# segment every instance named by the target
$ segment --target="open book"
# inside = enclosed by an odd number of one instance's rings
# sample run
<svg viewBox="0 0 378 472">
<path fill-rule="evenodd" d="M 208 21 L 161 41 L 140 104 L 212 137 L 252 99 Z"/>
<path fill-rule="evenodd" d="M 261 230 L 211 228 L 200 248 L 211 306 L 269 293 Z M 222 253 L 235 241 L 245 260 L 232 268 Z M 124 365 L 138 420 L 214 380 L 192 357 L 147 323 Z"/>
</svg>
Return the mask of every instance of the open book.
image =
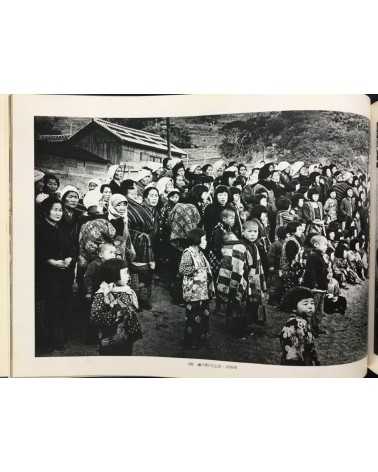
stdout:
<svg viewBox="0 0 378 472">
<path fill-rule="evenodd" d="M 1 203 L 0 376 L 45 376 L 304 377 L 363 377 L 369 368 L 378 373 L 378 329 L 374 330 L 376 191 L 376 150 L 378 109 L 364 96 L 160 96 L 154 97 L 0 96 Z"/>
</svg>

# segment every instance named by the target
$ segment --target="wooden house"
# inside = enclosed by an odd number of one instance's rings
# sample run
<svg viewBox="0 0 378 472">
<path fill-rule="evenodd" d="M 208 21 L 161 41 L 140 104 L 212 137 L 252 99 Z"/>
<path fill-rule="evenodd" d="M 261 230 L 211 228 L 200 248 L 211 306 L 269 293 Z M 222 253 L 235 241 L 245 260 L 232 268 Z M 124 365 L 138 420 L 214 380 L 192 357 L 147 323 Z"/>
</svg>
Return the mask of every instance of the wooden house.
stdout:
<svg viewBox="0 0 378 472">
<path fill-rule="evenodd" d="M 75 146 L 86 150 L 108 161 L 112 164 L 126 163 L 153 162 L 161 163 L 164 157 L 166 157 L 168 152 L 166 140 L 159 135 L 152 133 L 127 127 L 119 124 L 100 119 L 92 119 L 94 120 L 81 129 L 69 139 L 69 143 Z M 171 153 L 172 157 L 186 158 L 188 153 L 171 144 Z"/>
</svg>

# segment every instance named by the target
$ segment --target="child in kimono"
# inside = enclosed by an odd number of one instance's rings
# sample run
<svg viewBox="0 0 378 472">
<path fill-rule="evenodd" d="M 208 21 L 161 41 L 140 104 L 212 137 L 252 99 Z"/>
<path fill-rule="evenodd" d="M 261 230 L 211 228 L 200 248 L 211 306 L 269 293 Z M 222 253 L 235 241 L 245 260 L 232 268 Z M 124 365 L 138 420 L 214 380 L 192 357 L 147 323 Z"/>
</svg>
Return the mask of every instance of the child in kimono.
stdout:
<svg viewBox="0 0 378 472">
<path fill-rule="evenodd" d="M 225 234 L 223 239 L 222 258 L 219 273 L 216 284 L 217 302 L 217 307 L 222 304 L 226 305 L 226 330 L 233 336 L 238 339 L 245 339 L 249 333 L 247 331 L 247 320 L 245 310 L 245 304 L 247 297 L 247 289 L 248 283 L 247 278 L 249 265 L 247 261 L 248 255 L 247 249 L 234 233 L 230 232 Z"/>
<path fill-rule="evenodd" d="M 91 309 L 91 322 L 98 328 L 99 351 L 99 355 L 110 356 L 123 356 L 132 355 L 133 346 L 135 341 L 142 338 L 142 331 L 137 316 L 138 302 L 136 294 L 128 285 L 129 279 L 128 270 L 125 263 L 120 259 L 110 259 L 102 264 L 99 275 L 101 282 L 100 287 L 94 296 Z"/>
<path fill-rule="evenodd" d="M 266 319 L 265 303 L 267 290 L 263 265 L 261 260 L 259 247 L 257 243 L 259 236 L 259 224 L 254 220 L 248 220 L 243 225 L 243 231 L 241 240 L 247 249 L 247 280 L 248 284 L 247 291 L 247 315 L 249 323 L 255 324 L 256 323 L 261 324 L 265 323 Z"/>
<path fill-rule="evenodd" d="M 285 311 L 291 312 L 292 314 L 283 326 L 280 336 L 280 341 L 282 353 L 281 358 L 281 365 L 292 366 L 316 366 L 320 365 L 311 328 L 311 319 L 315 312 L 315 303 L 313 295 L 310 289 L 302 287 L 294 287 L 287 292 L 282 302 L 281 308 Z"/>
<path fill-rule="evenodd" d="M 207 341 L 209 337 L 209 302 L 213 296 L 214 292 L 214 287 L 210 265 L 203 252 L 206 248 L 207 243 L 205 232 L 198 228 L 194 228 L 188 234 L 188 239 L 189 247 L 184 250 L 182 256 L 179 267 L 179 272 L 183 277 L 182 287 L 183 291 L 183 299 L 186 305 L 185 331 L 184 342 L 184 346 L 194 349 L 198 348 L 203 343 Z"/>
</svg>

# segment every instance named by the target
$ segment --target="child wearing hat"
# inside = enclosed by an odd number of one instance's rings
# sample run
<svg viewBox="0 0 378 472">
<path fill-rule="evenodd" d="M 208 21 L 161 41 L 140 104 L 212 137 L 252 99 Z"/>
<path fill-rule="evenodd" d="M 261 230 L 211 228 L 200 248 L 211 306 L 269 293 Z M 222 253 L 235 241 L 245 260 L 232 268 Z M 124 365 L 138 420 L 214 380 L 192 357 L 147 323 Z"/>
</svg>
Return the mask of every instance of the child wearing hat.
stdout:
<svg viewBox="0 0 378 472">
<path fill-rule="evenodd" d="M 316 366 L 320 365 L 315 345 L 310 321 L 315 312 L 315 302 L 311 290 L 303 287 L 294 287 L 288 291 L 282 302 L 281 308 L 285 311 L 291 312 L 292 314 L 285 323 L 280 334 L 280 341 L 282 353 L 281 358 L 281 365 L 292 366 Z"/>
</svg>

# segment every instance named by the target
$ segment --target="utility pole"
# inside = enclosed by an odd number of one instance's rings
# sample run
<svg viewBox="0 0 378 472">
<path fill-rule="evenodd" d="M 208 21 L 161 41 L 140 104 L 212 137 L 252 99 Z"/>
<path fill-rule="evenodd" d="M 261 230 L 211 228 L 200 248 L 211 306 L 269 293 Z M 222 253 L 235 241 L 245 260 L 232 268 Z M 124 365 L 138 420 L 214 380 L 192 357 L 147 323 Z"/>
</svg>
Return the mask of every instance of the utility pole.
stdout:
<svg viewBox="0 0 378 472">
<path fill-rule="evenodd" d="M 167 142 L 168 158 L 171 159 L 171 148 L 170 131 L 170 118 L 166 118 L 166 120 Z"/>
</svg>

